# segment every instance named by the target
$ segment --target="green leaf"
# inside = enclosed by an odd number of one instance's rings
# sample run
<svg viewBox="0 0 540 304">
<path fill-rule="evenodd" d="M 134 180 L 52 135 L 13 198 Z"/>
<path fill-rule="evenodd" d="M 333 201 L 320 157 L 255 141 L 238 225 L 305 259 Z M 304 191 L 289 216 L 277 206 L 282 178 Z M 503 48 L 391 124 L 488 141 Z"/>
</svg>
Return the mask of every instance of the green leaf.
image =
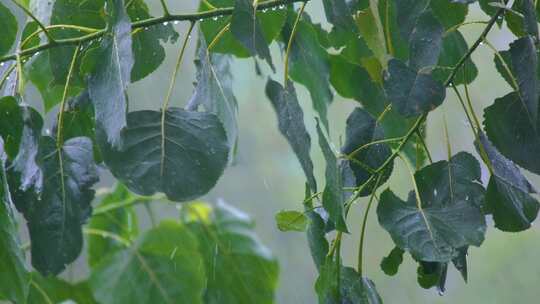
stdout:
<svg viewBox="0 0 540 304">
<path fill-rule="evenodd" d="M 99 215 L 94 215 L 91 219 L 88 225 L 90 229 L 103 231 L 117 235 L 126 240 L 130 241 L 136 238 L 138 234 L 137 217 L 135 211 L 130 207 L 124 207 Z M 115 253 L 123 249 L 125 245 L 114 240 L 95 235 L 88 235 L 88 264 L 92 269 L 107 256 Z M 130 193 L 124 185 L 118 183 L 113 191 L 104 196 L 98 206 L 102 208 L 137 199 L 136 196 Z"/>
<path fill-rule="evenodd" d="M 90 278 L 90 285 L 95 298 L 100 304 L 125 303 L 203 303 L 202 297 L 205 286 L 204 261 L 198 251 L 197 239 L 184 225 L 171 221 L 163 221 L 156 227 L 142 235 L 132 247 L 118 252 L 103 259 L 94 269 Z"/>
<path fill-rule="evenodd" d="M 516 232 L 525 230 L 530 228 L 531 224 L 537 217 L 540 206 L 539 202 L 529 194 L 536 192 L 529 182 L 521 173 L 518 167 L 500 153 L 489 141 L 482 132 L 480 134 L 480 142 L 493 169 L 492 175 L 489 182 L 486 195 L 486 207 L 493 216 L 496 227 L 504 231 Z"/>
<path fill-rule="evenodd" d="M 446 29 L 448 29 L 464 22 L 468 12 L 467 2 L 473 2 L 477 0 L 468 1 L 456 0 L 430 0 L 430 7 L 433 13 L 444 27 Z"/>
<path fill-rule="evenodd" d="M 275 81 L 269 79 L 266 85 L 266 94 L 270 100 L 277 115 L 279 129 L 283 136 L 287 139 L 298 159 L 307 178 L 311 190 L 315 192 L 317 188 L 316 181 L 313 172 L 313 164 L 310 156 L 311 140 L 310 136 L 306 129 L 304 122 L 303 112 L 298 102 L 295 89 L 292 82 L 288 81 L 285 88 Z"/>
<path fill-rule="evenodd" d="M 459 248 L 470 245 L 479 246 L 483 242 L 486 229 L 486 223 L 480 207 L 484 197 L 484 191 L 480 183 L 480 167 L 477 161 L 469 154 L 462 152 L 452 157 L 450 161 L 439 161 L 423 168 L 415 174 L 418 191 L 417 195 L 419 202 L 412 191 L 407 201 L 403 201 L 388 190 L 382 193 L 377 210 L 379 222 L 389 233 L 398 247 L 409 252 L 415 259 L 427 262 L 449 262 L 459 254 Z"/>
<path fill-rule="evenodd" d="M 271 43 L 279 34 L 287 17 L 287 11 L 282 9 L 278 10 L 272 10 L 264 12 L 258 11 L 256 15 L 267 44 Z M 233 35 L 231 31 L 227 31 L 217 42 L 213 48 L 212 52 L 232 54 L 235 56 L 243 58 L 252 56 L 251 54 Z M 231 19 L 229 18 L 206 20 L 200 23 L 200 26 L 206 41 L 209 42 L 213 40 L 220 30 L 224 28 Z M 211 3 L 211 5 L 218 8 L 231 7 L 235 5 L 235 0 L 209 0 L 205 2 Z M 214 8 L 208 6 L 202 1 L 198 11 L 207 11 Z"/>
<path fill-rule="evenodd" d="M 87 282 L 82 282 L 74 284 L 69 283 L 61 279 L 52 277 L 43 277 L 37 273 L 31 273 L 32 282 L 27 303 L 66 303 L 89 304 L 98 304 L 93 297 Z"/>
<path fill-rule="evenodd" d="M 417 279 L 418 283 L 422 288 L 427 289 L 434 287 L 438 289 L 440 294 L 444 293 L 445 289 L 446 278 L 447 272 L 447 263 L 428 262 L 424 262 L 420 261 L 417 270 Z"/>
<path fill-rule="evenodd" d="M 410 41 L 418 20 L 425 11 L 429 6 L 430 0 L 402 0 L 400 1 L 396 1 L 396 13 L 397 23 L 400 25 L 399 30 L 401 34 L 405 41 Z"/>
<path fill-rule="evenodd" d="M 25 264 L 25 259 L 18 236 L 18 232 L 14 215 L 13 204 L 11 200 L 5 167 L 7 156 L 4 150 L 4 142 L 0 136 L 0 249 L 0 270 L 0 280 L 3 284 L 0 284 L 0 298 L 4 298 L 19 303 L 25 303 L 28 293 L 29 279 Z"/>
<path fill-rule="evenodd" d="M 2 36 L 0 38 L 0 57 L 6 54 L 10 51 L 12 47 L 15 42 L 17 35 L 17 21 L 8 8 L 4 4 L 0 3 L 0 26 L 3 30 Z"/>
<path fill-rule="evenodd" d="M 256 1 L 254 7 L 253 3 L 248 0 L 235 0 L 235 4 L 230 25 L 230 30 L 234 37 L 249 51 L 252 56 L 257 56 L 262 59 L 266 60 L 273 70 L 275 70 L 265 36 L 260 23 L 257 17 L 256 10 Z"/>
<path fill-rule="evenodd" d="M 357 26 L 359 31 L 361 35 L 364 39 L 369 48 L 373 53 L 383 67 L 387 66 L 386 65 L 387 59 L 387 48 L 384 35 L 384 30 L 382 26 L 381 21 L 378 15 L 376 16 L 372 13 L 378 9 L 376 8 L 369 8 L 362 11 L 358 12 L 356 19 Z"/>
<path fill-rule="evenodd" d="M 93 160 L 92 145 L 88 138 L 80 137 L 71 139 L 65 142 L 61 148 L 57 148 L 56 141 L 51 137 L 45 136 L 40 139 L 38 161 L 43 177 L 43 189 L 40 195 L 35 192 L 33 188 L 25 191 L 18 187 L 13 186 L 12 191 L 15 205 L 25 216 L 30 234 L 31 243 L 32 263 L 35 269 L 45 275 L 51 274 L 56 275 L 65 269 L 66 265 L 72 262 L 78 257 L 83 245 L 82 230 L 81 226 L 91 213 L 91 208 L 90 204 L 94 196 L 94 191 L 90 188 L 98 181 L 97 168 Z"/>
<path fill-rule="evenodd" d="M 232 83 L 233 77 L 231 71 L 230 56 L 218 54 L 210 54 L 207 50 L 206 42 L 201 36 L 199 43 L 198 60 L 196 61 L 197 67 L 197 85 L 188 106 L 191 109 L 196 109 L 200 104 L 204 107 L 206 111 L 213 113 L 219 118 L 222 123 L 227 134 L 229 149 L 231 153 L 236 147 L 238 137 L 238 127 L 237 123 L 238 109 L 238 104 L 232 89 Z M 228 155 L 232 158 L 233 152 Z"/>
<path fill-rule="evenodd" d="M 165 50 L 161 43 L 175 43 L 179 37 L 178 33 L 174 30 L 172 23 L 166 24 L 159 24 L 143 29 L 139 29 L 134 31 L 132 39 L 132 51 L 134 60 L 134 64 L 131 73 L 131 81 L 135 82 L 144 78 L 156 70 L 162 63 L 165 58 Z M 147 4 L 142 0 L 135 0 L 128 9 L 127 12 L 131 19 L 135 21 L 151 18 Z"/>
<path fill-rule="evenodd" d="M 512 71 L 512 59 L 509 50 L 499 51 L 499 56 L 494 56 L 494 62 L 497 70 L 507 83 L 511 86 L 513 90 L 518 90 L 517 83 L 515 82 L 515 78 Z"/>
<path fill-rule="evenodd" d="M 297 31 L 291 46 L 289 61 L 289 73 L 292 80 L 305 86 L 310 93 L 313 105 L 325 127 L 328 129 L 327 109 L 331 102 L 333 97 L 330 88 L 329 76 L 330 68 L 327 51 L 322 48 L 318 40 L 317 35 L 310 23 L 304 20 L 300 20 L 297 26 Z M 289 15 L 282 32 L 283 41 L 287 43 L 290 37 L 296 14 L 289 14 Z"/>
<path fill-rule="evenodd" d="M 538 77 L 537 73 L 538 65 L 538 56 L 534 40 L 530 37 L 525 37 L 517 40 L 510 44 L 510 55 L 512 59 L 512 71 L 516 79 L 519 90 L 519 94 L 526 110 L 527 110 L 527 116 L 532 125 L 536 126 L 537 121 L 539 96 L 538 89 Z"/>
<path fill-rule="evenodd" d="M 512 12 L 505 15 L 505 20 L 507 21 L 507 25 L 514 35 L 521 37 L 529 35 L 538 39 L 538 17 L 535 8 L 536 3 L 532 0 L 517 0 L 513 2 L 513 3 L 511 8 Z"/>
<path fill-rule="evenodd" d="M 302 232 L 306 231 L 308 224 L 308 218 L 304 213 L 296 211 L 281 211 L 276 214 L 275 219 L 279 230 L 284 232 L 289 231 L 297 231 Z"/>
<path fill-rule="evenodd" d="M 2 153 L 6 153 L 8 159 L 13 160 L 17 156 L 23 131 L 23 115 L 16 98 L 11 96 L 8 96 L 0 98 L 0 113 L 2 113 L 2 119 L 0 119 L 0 136 L 3 140 L 3 146 Z"/>
<path fill-rule="evenodd" d="M 309 218 L 307 230 L 307 237 L 311 255 L 318 271 L 324 263 L 329 250 L 329 245 L 327 240 L 325 237 L 325 222 L 321 216 L 313 206 L 313 200 L 309 185 L 306 183 L 304 210 L 306 216 Z"/>
<path fill-rule="evenodd" d="M 437 64 L 442 46 L 442 39 L 444 30 L 442 26 L 430 11 L 425 11 L 418 19 L 410 36 L 409 45 L 410 52 L 409 56 L 409 67 L 421 73 L 423 68 L 431 68 Z"/>
<path fill-rule="evenodd" d="M 64 89 L 63 85 L 55 84 L 52 80 L 54 76 L 49 62 L 50 60 L 50 50 L 40 52 L 39 54 L 33 56 L 23 67 L 23 72 L 26 78 L 32 82 L 39 92 L 43 100 L 44 108 L 46 113 L 55 107 L 62 99 Z M 76 95 L 80 91 L 79 87 L 70 86 L 67 97 Z"/>
<path fill-rule="evenodd" d="M 328 260 L 316 283 L 315 288 L 317 292 L 320 303 L 329 304 L 348 303 L 371 304 L 381 304 L 382 300 L 379 295 L 372 281 L 365 277 L 361 277 L 353 268 L 340 266 L 339 275 L 337 272 L 337 266 L 336 262 L 332 260 Z M 336 280 L 339 276 L 339 284 Z"/>
<path fill-rule="evenodd" d="M 166 112 L 146 110 L 129 113 L 127 117 L 127 125 L 122 134 L 123 147 L 119 150 L 103 142 L 99 142 L 105 162 L 115 177 L 121 181 L 133 192 L 143 195 L 151 195 L 157 192 L 164 192 L 170 200 L 181 202 L 191 200 L 205 194 L 214 186 L 226 167 L 228 160 L 228 147 L 226 134 L 218 117 L 210 113 L 186 111 L 178 108 L 169 108 Z M 103 136 L 98 133 L 98 140 L 102 141 Z"/>
<path fill-rule="evenodd" d="M 31 21 L 26 24 L 23 30 L 21 38 L 21 43 L 27 39 L 28 37 L 39 29 L 37 22 L 33 21 Z M 35 37 L 29 39 L 27 43 L 24 46 L 24 48 L 31 48 L 36 46 L 40 44 L 40 40 L 39 36 L 33 36 Z"/>
<path fill-rule="evenodd" d="M 468 51 L 468 46 L 462 34 L 458 31 L 448 32 L 443 38 L 442 47 L 437 66 L 433 72 L 433 77 L 438 81 L 442 83 L 446 81 L 450 75 L 452 70 Z M 478 74 L 478 69 L 470 57 L 465 62 L 460 70 L 453 79 L 453 84 L 456 85 L 472 83 Z"/>
<path fill-rule="evenodd" d="M 357 108 L 347 117 L 346 130 L 346 137 L 344 146 L 342 148 L 342 153 L 347 155 L 347 167 L 350 167 L 355 177 L 355 182 L 354 186 L 358 187 L 365 184 L 371 176 L 375 170 L 382 166 L 392 153 L 390 147 L 385 143 L 369 145 L 372 142 L 384 139 L 384 131 L 382 126 L 366 111 L 361 108 Z M 385 170 L 381 172 L 381 177 L 378 184 L 380 186 L 387 181 L 391 174 L 393 169 L 393 161 Z M 368 185 L 366 185 L 364 189 L 360 194 L 366 196 L 375 191 L 376 182 L 375 180 Z"/>
<path fill-rule="evenodd" d="M 485 130 L 490 140 L 493 144 L 503 155 L 522 167 L 537 174 L 540 174 L 540 163 L 537 156 L 540 155 L 540 136 L 535 126 L 531 124 L 527 111 L 518 93 L 514 92 L 495 100 L 494 104 L 488 107 L 484 111 L 484 122 Z"/>
<path fill-rule="evenodd" d="M 51 25 L 65 24 L 81 26 L 98 29 L 104 29 L 106 24 L 103 15 L 105 0 L 96 0 L 92 1 L 80 0 L 56 0 L 54 4 L 51 15 L 50 21 Z M 52 73 L 52 79 L 49 79 L 52 85 L 58 85 L 63 86 L 66 82 L 71 62 L 76 48 L 72 45 L 55 47 L 49 50 L 49 62 Z M 71 29 L 64 29 L 60 31 L 54 31 L 54 39 L 68 39 L 82 36 L 81 32 Z M 83 80 L 78 73 L 73 73 L 71 81 L 70 79 L 71 86 L 83 86 Z M 111 1 L 108 6 L 109 8 L 113 6 Z M 77 67 L 76 71 L 80 70 Z"/>
<path fill-rule="evenodd" d="M 341 173 L 338 167 L 338 161 L 331 147 L 321 129 L 319 124 L 317 122 L 317 131 L 319 139 L 319 144 L 324 156 L 326 163 L 325 175 L 326 183 L 323 193 L 322 201 L 324 209 L 328 212 L 330 221 L 335 224 L 336 230 L 344 232 L 348 232 L 344 213 L 344 197 Z"/>
<path fill-rule="evenodd" d="M 406 117 L 410 117 L 419 115 L 425 113 L 434 109 L 444 101 L 446 94 L 444 86 L 439 82 L 434 79 L 432 75 L 424 72 L 416 72 L 397 59 L 391 59 L 388 64 L 388 69 L 385 74 L 384 87 L 388 98 L 399 113 Z"/>
<path fill-rule="evenodd" d="M 397 273 L 400 265 L 402 264 L 403 260 L 404 251 L 400 248 L 398 247 L 394 247 L 387 257 L 384 257 L 381 262 L 380 266 L 383 271 L 386 275 L 393 276 Z"/>
<path fill-rule="evenodd" d="M 204 296 L 204 303 L 243 304 L 259 303 L 264 304 L 274 303 L 274 294 L 276 290 L 279 271 L 277 260 L 271 253 L 268 248 L 264 246 L 254 233 L 254 223 L 246 214 L 220 201 L 211 209 L 208 204 L 197 203 L 188 205 L 182 210 L 181 217 L 184 223 L 195 236 L 199 242 L 199 251 L 203 258 L 206 274 L 206 280 Z"/>
<path fill-rule="evenodd" d="M 352 31 L 356 31 L 355 23 L 352 14 L 352 9 L 345 0 L 323 0 L 324 10 L 325 10 L 326 18 L 332 25 L 341 30 Z"/>
<path fill-rule="evenodd" d="M 131 27 L 130 20 L 125 10 L 123 0 L 113 0 L 109 3 L 107 12 L 108 16 L 109 31 L 104 36 L 100 46 L 100 62 L 89 78 L 88 85 L 90 97 L 94 104 L 97 126 L 100 129 L 105 133 L 107 141 L 112 144 L 115 148 L 119 148 L 122 144 L 120 134 L 121 131 L 126 125 L 127 100 L 125 91 L 129 83 L 134 60 L 132 50 Z"/>
</svg>

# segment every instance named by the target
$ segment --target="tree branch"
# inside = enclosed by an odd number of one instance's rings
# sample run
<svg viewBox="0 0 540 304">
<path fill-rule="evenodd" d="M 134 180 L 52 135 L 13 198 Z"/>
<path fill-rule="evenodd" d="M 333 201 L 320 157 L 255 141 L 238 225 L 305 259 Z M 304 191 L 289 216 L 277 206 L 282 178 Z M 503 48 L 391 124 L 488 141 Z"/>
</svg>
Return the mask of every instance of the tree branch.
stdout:
<svg viewBox="0 0 540 304">
<path fill-rule="evenodd" d="M 132 29 L 141 28 L 145 28 L 151 26 L 173 21 L 181 21 L 198 22 L 213 18 L 232 15 L 234 7 L 227 7 L 213 10 L 189 14 L 174 14 L 150 18 L 134 22 L 132 24 Z M 61 39 L 34 47 L 19 51 L 21 57 L 29 56 L 41 51 L 56 47 L 63 46 L 75 45 L 97 39 L 101 37 L 105 34 L 105 29 L 102 29 L 96 32 L 79 37 L 67 39 Z M 258 4 L 257 9 L 260 11 L 275 7 L 296 3 L 302 3 L 310 1 L 308 0 L 267 0 Z M 0 62 L 16 60 L 16 54 L 12 54 L 0 58 Z"/>
</svg>

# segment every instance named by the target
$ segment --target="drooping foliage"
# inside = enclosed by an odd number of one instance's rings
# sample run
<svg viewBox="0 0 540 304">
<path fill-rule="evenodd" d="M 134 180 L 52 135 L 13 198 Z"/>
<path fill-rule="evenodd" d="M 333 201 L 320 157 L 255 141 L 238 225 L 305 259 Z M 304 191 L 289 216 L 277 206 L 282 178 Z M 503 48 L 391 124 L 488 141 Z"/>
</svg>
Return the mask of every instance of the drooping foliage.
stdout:
<svg viewBox="0 0 540 304">
<path fill-rule="evenodd" d="M 298 210 L 281 210 L 275 217 L 279 230 L 305 232 L 318 277 L 313 286 L 320 303 L 382 303 L 384 296 L 362 269 L 367 218 L 373 205 L 380 226 L 387 231 L 395 246 L 387 256 L 381 256 L 381 270 L 388 275 L 395 275 L 408 255 L 418 264 L 418 285 L 443 291 L 450 263 L 468 280 L 467 249 L 482 246 L 489 226 L 512 233 L 530 229 L 540 210 L 536 189 L 526 177 L 540 173 L 539 66 L 539 33 L 536 0 L 496 1 L 481 0 L 201 0 L 197 12 L 172 12 L 166 0 L 160 1 L 162 13 L 153 17 L 147 0 L 16 0 L 0 2 L 0 251 L 0 299 L 20 303 L 274 303 L 279 273 L 278 261 L 255 234 L 253 221 L 244 213 L 221 201 L 211 204 L 195 201 L 212 190 L 229 165 L 234 163 L 239 140 L 237 99 L 234 92 L 234 61 L 249 58 L 255 62 L 255 73 L 266 80 L 265 91 L 281 132 L 295 154 L 306 179 L 305 199 Z M 437 111 L 453 92 L 459 100 L 471 129 L 476 155 L 462 151 L 453 154 L 449 141 L 447 159 L 433 159 L 425 140 L 431 111 Z M 128 93 L 132 83 L 145 80 L 165 62 L 167 42 L 180 50 L 164 102 L 149 110 L 130 111 Z M 493 50 L 494 65 L 509 89 L 483 110 L 483 118 L 476 114 L 468 89 L 483 68 L 474 64 L 472 55 L 482 44 Z M 190 43 L 197 44 L 193 93 L 183 108 L 169 106 L 177 75 Z M 365 208 L 357 268 L 344 265 L 341 252 L 344 235 L 358 228 L 347 222 L 349 211 L 361 200 Z M 145 231 L 139 230 L 138 207 L 162 200 L 176 203 L 181 212 Z M 355 107 L 344 120 L 345 130 L 336 130 L 328 114 L 336 96 L 352 100 Z M 386 187 L 401 160 L 409 172 L 412 188 L 405 199 Z M 55 278 L 80 257 L 87 256 L 89 276 L 76 284 Z M 514 36 L 507 50 L 497 50 L 488 40 L 493 26 L 506 26 Z M 96 186 L 106 170 L 118 180 L 113 190 L 96 191 Z M 310 1 L 320 1 L 326 20 L 314 20 L 306 11 Z M 304 121 L 313 119 L 300 101 L 306 88 L 315 117 L 314 131 Z M 478 2 L 488 21 L 468 20 L 470 5 Z M 478 39 L 465 39 L 464 26 L 473 24 L 485 26 Z M 18 227 L 25 224 L 30 243 L 22 245 Z M 28 100 L 28 86 L 39 92 L 40 100 Z M 322 165 L 312 155 L 315 150 L 322 153 Z M 186 32 L 178 31 L 180 22 L 190 25 Z M 343 142 L 331 136 L 337 132 L 343 135 Z M 316 179 L 317 169 L 324 173 L 324 179 Z"/>
</svg>

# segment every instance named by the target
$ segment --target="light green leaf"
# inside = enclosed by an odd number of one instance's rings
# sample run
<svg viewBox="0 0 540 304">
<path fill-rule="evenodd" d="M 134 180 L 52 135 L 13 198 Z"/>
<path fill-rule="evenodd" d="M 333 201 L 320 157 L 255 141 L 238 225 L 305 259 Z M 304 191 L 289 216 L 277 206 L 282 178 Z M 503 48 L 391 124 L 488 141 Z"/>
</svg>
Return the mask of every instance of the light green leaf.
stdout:
<svg viewBox="0 0 540 304">
<path fill-rule="evenodd" d="M 308 224 L 308 218 L 304 213 L 296 211 L 281 211 L 276 214 L 275 218 L 277 226 L 280 231 L 297 231 L 301 232 L 306 231 Z"/>
<path fill-rule="evenodd" d="M 141 304 L 152 303 L 203 303 L 202 297 L 205 287 L 205 272 L 204 262 L 199 252 L 197 238 L 184 226 L 174 221 L 163 221 L 156 227 L 141 236 L 133 247 L 122 250 L 101 260 L 99 264 L 95 266 L 89 281 L 95 299 L 102 304 L 125 303 Z"/>
<path fill-rule="evenodd" d="M 15 42 L 17 35 L 18 26 L 16 18 L 4 4 L 0 3 L 0 28 L 4 29 L 0 39 L 0 56 L 2 56 L 9 52 Z"/>
</svg>

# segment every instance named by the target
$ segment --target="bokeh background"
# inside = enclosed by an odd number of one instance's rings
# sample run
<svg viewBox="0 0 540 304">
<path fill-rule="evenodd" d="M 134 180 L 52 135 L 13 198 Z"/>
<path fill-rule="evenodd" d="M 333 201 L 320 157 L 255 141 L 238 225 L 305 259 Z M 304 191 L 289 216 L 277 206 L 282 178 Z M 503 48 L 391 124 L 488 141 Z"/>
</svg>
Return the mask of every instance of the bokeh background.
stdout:
<svg viewBox="0 0 540 304">
<path fill-rule="evenodd" d="M 239 103 L 239 117 L 240 135 L 238 153 L 234 165 L 228 168 L 216 187 L 203 200 L 213 202 L 220 198 L 250 214 L 256 222 L 258 235 L 279 260 L 281 270 L 276 303 L 317 303 L 313 286 L 316 276 L 304 233 L 282 233 L 275 226 L 274 215 L 281 209 L 302 210 L 305 178 L 298 162 L 284 138 L 279 134 L 275 114 L 263 91 L 267 76 L 256 77 L 253 59 L 235 59 L 233 64 L 234 90 Z M 534 226 L 527 231 L 517 234 L 499 232 L 490 221 L 486 240 L 481 248 L 471 248 L 469 252 L 469 282 L 465 284 L 456 270 L 450 266 L 446 292 L 442 297 L 434 290 L 423 290 L 416 284 L 416 265 L 407 254 L 398 274 L 392 277 L 386 276 L 380 269 L 379 262 L 393 247 L 390 237 L 379 225 L 373 210 L 369 217 L 365 250 L 365 274 L 373 280 L 385 303 L 540 303 L 540 241 L 540 231 Z M 476 154 L 472 144 L 473 136 L 453 91 L 448 90 L 445 103 L 429 115 L 427 134 L 428 145 L 435 161 L 447 158 L 443 124 L 446 116 L 453 153 L 464 150 Z M 187 30 L 187 24 L 177 24 L 176 28 L 182 37 L 177 43 L 166 45 L 167 57 L 163 65 L 149 77 L 129 86 L 130 110 L 158 108 L 162 105 L 183 35 Z M 505 95 L 510 89 L 494 68 L 492 49 L 481 45 L 472 57 L 479 68 L 479 76 L 469 88 L 473 104 L 478 115 L 498 97 Z M 178 77 L 171 106 L 183 106 L 192 94 L 195 75 L 194 59 L 196 40 L 196 34 L 192 39 Z M 360 221 L 366 202 L 361 200 L 352 208 L 348 224 L 352 233 L 345 236 L 343 251 L 345 265 L 356 266 Z M 337 149 L 340 137 L 344 135 L 345 120 L 353 108 L 360 105 L 354 101 L 335 96 L 329 111 L 331 138 Z M 297 85 L 300 102 L 305 112 L 305 122 L 312 136 L 312 150 L 317 178 L 322 184 L 324 173 L 324 163 L 317 145 L 314 116 L 308 92 L 302 86 Z M 393 176 L 383 188 L 389 187 L 403 197 L 412 187 L 408 174 L 398 158 Z M 514 36 L 506 30 L 495 27 L 487 38 L 499 49 L 507 49 Z M 159 219 L 177 216 L 177 206 L 171 203 L 157 202 L 151 205 L 153 213 Z M 87 271 L 84 256 L 63 275 L 65 279 L 76 280 L 83 278 Z M 184 12 L 197 11 L 198 0 L 170 1 L 171 12 Z M 327 26 L 321 0 L 311 0 L 306 11 L 316 20 Z M 482 24 L 464 26 L 461 31 L 469 42 L 476 40 L 483 28 Z M 282 79 L 282 54 L 275 42 L 271 47 L 277 71 L 273 78 Z M 468 21 L 488 19 L 476 4 L 470 6 Z M 145 209 L 140 207 L 141 225 L 149 227 L 151 222 Z M 113 179 L 104 171 L 100 187 L 112 187 Z M 156 15 L 160 13 L 159 0 L 146 0 Z M 38 100 L 37 91 L 29 86 L 27 100 Z M 540 177 L 526 173 L 534 185 L 540 186 Z M 262 63 L 264 75 L 271 75 L 270 69 Z M 483 179 L 488 177 L 484 167 Z M 9 0 L 0 0 L 10 6 Z M 37 108 L 43 108 L 36 102 Z"/>
</svg>

